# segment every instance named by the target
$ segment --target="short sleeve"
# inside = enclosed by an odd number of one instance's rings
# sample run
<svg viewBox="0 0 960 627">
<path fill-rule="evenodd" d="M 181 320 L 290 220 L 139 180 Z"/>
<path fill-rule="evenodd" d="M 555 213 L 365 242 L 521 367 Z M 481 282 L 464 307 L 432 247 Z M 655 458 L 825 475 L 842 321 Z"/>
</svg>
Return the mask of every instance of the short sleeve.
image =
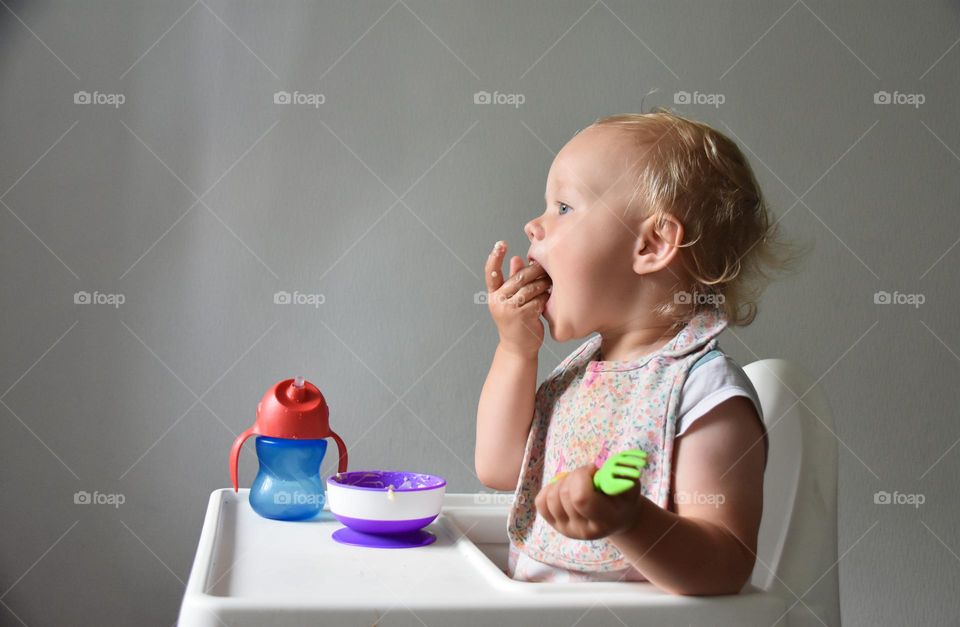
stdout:
<svg viewBox="0 0 960 627">
<path fill-rule="evenodd" d="M 725 400 L 735 396 L 745 396 L 754 404 L 759 418 L 764 419 L 758 395 L 748 376 L 736 362 L 724 353 L 717 357 L 705 360 L 690 371 L 682 387 L 676 437 L 680 436 L 698 419 Z"/>
</svg>

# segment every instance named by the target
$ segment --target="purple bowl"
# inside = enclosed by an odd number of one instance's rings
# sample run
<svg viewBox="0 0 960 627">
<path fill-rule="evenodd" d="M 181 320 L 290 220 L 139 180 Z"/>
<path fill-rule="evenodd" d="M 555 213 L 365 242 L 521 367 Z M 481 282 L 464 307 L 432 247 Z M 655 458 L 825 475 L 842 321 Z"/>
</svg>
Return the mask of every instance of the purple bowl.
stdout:
<svg viewBox="0 0 960 627">
<path fill-rule="evenodd" d="M 339 522 L 360 533 L 383 535 L 406 534 L 422 529 L 436 519 L 442 508 L 446 482 L 442 477 L 423 473 L 396 471 L 369 470 L 340 473 L 328 477 L 326 484 L 330 510 Z"/>
</svg>

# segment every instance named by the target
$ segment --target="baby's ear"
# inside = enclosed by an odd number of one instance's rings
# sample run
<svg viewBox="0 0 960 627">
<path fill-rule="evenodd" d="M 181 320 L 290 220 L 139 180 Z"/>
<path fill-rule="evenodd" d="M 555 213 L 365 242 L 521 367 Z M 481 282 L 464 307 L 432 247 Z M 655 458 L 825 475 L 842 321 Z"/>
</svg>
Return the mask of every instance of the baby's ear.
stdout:
<svg viewBox="0 0 960 627">
<path fill-rule="evenodd" d="M 683 240 L 684 232 L 682 223 L 675 217 L 670 214 L 664 213 L 662 220 L 662 224 L 657 228 L 657 215 L 651 215 L 641 223 L 633 251 L 634 269 L 637 274 L 648 274 L 661 270 L 670 264 L 679 252 L 679 245 Z"/>
</svg>

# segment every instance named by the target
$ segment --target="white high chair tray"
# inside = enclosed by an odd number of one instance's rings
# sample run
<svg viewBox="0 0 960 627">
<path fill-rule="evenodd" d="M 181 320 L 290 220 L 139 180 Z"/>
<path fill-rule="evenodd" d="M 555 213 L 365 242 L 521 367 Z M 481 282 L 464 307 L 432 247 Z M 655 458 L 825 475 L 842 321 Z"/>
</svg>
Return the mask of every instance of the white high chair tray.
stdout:
<svg viewBox="0 0 960 627">
<path fill-rule="evenodd" d="M 506 526 L 509 494 L 445 494 L 442 514 L 426 528 L 438 537 L 434 543 L 420 548 L 382 549 L 344 545 L 332 540 L 331 534 L 342 526 L 327 509 L 315 522 L 283 522 L 262 518 L 249 507 L 248 490 L 217 489 L 211 495 L 202 532 L 178 621 L 182 627 L 286 625 L 410 625 L 545 626 L 581 624 L 595 626 L 650 625 L 688 627 L 692 625 L 730 626 L 787 624 L 783 599 L 748 585 L 739 595 L 700 597 L 671 595 L 646 582 L 535 583 L 511 580 L 504 572 L 508 548 Z"/>
</svg>

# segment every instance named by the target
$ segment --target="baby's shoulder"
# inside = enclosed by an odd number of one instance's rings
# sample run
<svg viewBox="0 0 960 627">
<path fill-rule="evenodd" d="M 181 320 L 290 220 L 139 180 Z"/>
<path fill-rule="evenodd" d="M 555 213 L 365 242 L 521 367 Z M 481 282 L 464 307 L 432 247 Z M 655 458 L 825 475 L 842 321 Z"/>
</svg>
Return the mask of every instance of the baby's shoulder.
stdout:
<svg viewBox="0 0 960 627">
<path fill-rule="evenodd" d="M 752 387 L 751 380 L 744 370 L 734 359 L 719 348 L 715 348 L 700 356 L 689 370 L 684 381 L 684 391 L 692 387 L 714 389 L 732 385 L 747 387 Z"/>
</svg>

